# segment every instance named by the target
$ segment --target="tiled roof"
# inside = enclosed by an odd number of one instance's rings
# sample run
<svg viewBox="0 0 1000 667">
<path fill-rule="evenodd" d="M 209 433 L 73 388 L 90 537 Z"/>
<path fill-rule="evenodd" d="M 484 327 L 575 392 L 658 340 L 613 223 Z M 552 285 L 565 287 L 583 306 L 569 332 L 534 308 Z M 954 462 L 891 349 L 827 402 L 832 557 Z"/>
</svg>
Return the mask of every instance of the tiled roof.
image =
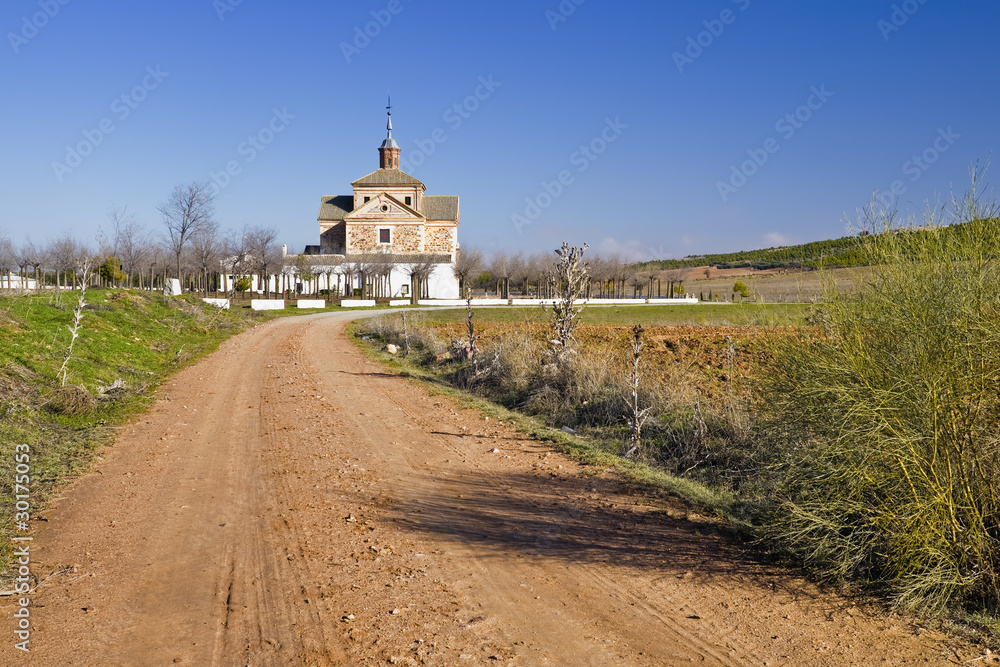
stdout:
<svg viewBox="0 0 1000 667">
<path fill-rule="evenodd" d="M 353 182 L 351 186 L 388 186 L 413 185 L 424 186 L 422 182 L 398 169 L 380 169 Z"/>
<path fill-rule="evenodd" d="M 353 196 L 348 195 L 346 196 L 328 196 L 322 198 L 321 207 L 318 219 L 321 220 L 333 220 L 331 221 L 343 220 L 345 215 L 353 210 L 354 206 L 354 200 Z"/>
<path fill-rule="evenodd" d="M 429 220 L 459 220 L 459 196 L 424 196 L 422 200 L 422 214 Z"/>
</svg>

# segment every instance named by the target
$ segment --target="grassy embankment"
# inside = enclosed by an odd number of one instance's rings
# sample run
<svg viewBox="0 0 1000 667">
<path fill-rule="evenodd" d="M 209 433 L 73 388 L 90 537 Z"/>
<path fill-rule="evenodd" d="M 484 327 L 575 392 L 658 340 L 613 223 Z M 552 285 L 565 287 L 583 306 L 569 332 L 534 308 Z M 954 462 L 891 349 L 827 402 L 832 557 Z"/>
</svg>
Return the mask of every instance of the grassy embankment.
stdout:
<svg viewBox="0 0 1000 667">
<path fill-rule="evenodd" d="M 117 427 L 147 408 L 153 398 L 153 390 L 171 374 L 215 350 L 222 341 L 247 328 L 282 315 L 300 314 L 293 310 L 258 313 L 236 303 L 231 311 L 219 311 L 193 297 L 169 298 L 145 292 L 118 290 L 88 290 L 78 338 L 67 366 L 65 387 L 59 372 L 71 341 L 70 329 L 79 293 L 0 296 L 0 576 L 5 576 L 12 542 L 8 537 L 18 533 L 14 524 L 15 446 L 26 443 L 30 449 L 30 519 L 37 520 L 41 508 L 59 483 L 88 469 L 98 449 L 114 441 Z"/>
</svg>

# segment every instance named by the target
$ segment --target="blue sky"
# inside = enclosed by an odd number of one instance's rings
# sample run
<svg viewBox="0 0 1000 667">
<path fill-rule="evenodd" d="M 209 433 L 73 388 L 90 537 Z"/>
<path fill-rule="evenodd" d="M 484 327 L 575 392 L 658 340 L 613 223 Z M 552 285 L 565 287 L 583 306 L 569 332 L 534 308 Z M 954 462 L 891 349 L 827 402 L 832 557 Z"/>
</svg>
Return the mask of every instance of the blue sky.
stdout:
<svg viewBox="0 0 1000 667">
<path fill-rule="evenodd" d="M 873 190 L 897 188 L 900 210 L 922 211 L 926 202 L 964 188 L 970 163 L 988 159 L 1000 143 L 1000 4 L 992 0 L 843 0 L 823 2 L 742 0 L 630 2 L 600 0 L 482 1 L 377 0 L 351 3 L 190 0 L 156 3 L 115 0 L 9 0 L 0 7 L 3 157 L 0 163 L 0 227 L 14 239 L 41 242 L 68 233 L 92 242 L 111 204 L 126 206 L 153 230 L 161 227 L 156 207 L 176 184 L 215 177 L 217 219 L 223 227 L 274 226 L 293 252 L 318 241 L 317 215 L 321 196 L 350 193 L 350 182 L 378 168 L 377 148 L 384 137 L 386 94 L 392 92 L 394 133 L 411 173 L 427 183 L 428 194 L 461 196 L 460 242 L 467 247 L 529 251 L 554 249 L 564 240 L 641 259 L 764 247 L 842 236 L 845 216 L 866 203 Z"/>
</svg>

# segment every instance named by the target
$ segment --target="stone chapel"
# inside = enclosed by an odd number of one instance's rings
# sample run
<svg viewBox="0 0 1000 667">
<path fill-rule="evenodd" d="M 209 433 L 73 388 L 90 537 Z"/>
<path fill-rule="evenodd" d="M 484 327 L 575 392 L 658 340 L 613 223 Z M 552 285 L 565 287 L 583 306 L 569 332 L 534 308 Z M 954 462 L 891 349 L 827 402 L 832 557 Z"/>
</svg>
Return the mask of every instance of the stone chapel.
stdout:
<svg viewBox="0 0 1000 667">
<path fill-rule="evenodd" d="M 404 260 L 407 256 L 420 255 L 446 256 L 449 264 L 453 263 L 458 250 L 459 196 L 428 196 L 424 183 L 400 170 L 400 147 L 392 138 L 391 106 L 388 111 L 387 136 L 379 148 L 379 169 L 353 182 L 353 195 L 323 196 L 318 218 L 320 229 L 320 245 L 307 247 L 306 254 L 356 255 L 377 252 L 388 253 Z"/>
</svg>

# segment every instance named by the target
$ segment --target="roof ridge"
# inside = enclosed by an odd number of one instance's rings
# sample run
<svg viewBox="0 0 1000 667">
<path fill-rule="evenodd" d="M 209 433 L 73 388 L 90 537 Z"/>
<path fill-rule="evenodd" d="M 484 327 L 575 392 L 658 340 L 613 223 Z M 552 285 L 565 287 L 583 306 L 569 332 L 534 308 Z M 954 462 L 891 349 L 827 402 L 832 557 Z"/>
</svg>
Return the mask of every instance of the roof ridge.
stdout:
<svg viewBox="0 0 1000 667">
<path fill-rule="evenodd" d="M 420 185 L 426 187 L 423 182 L 399 169 L 383 169 L 381 168 L 352 182 L 352 186 L 359 185 Z"/>
</svg>

